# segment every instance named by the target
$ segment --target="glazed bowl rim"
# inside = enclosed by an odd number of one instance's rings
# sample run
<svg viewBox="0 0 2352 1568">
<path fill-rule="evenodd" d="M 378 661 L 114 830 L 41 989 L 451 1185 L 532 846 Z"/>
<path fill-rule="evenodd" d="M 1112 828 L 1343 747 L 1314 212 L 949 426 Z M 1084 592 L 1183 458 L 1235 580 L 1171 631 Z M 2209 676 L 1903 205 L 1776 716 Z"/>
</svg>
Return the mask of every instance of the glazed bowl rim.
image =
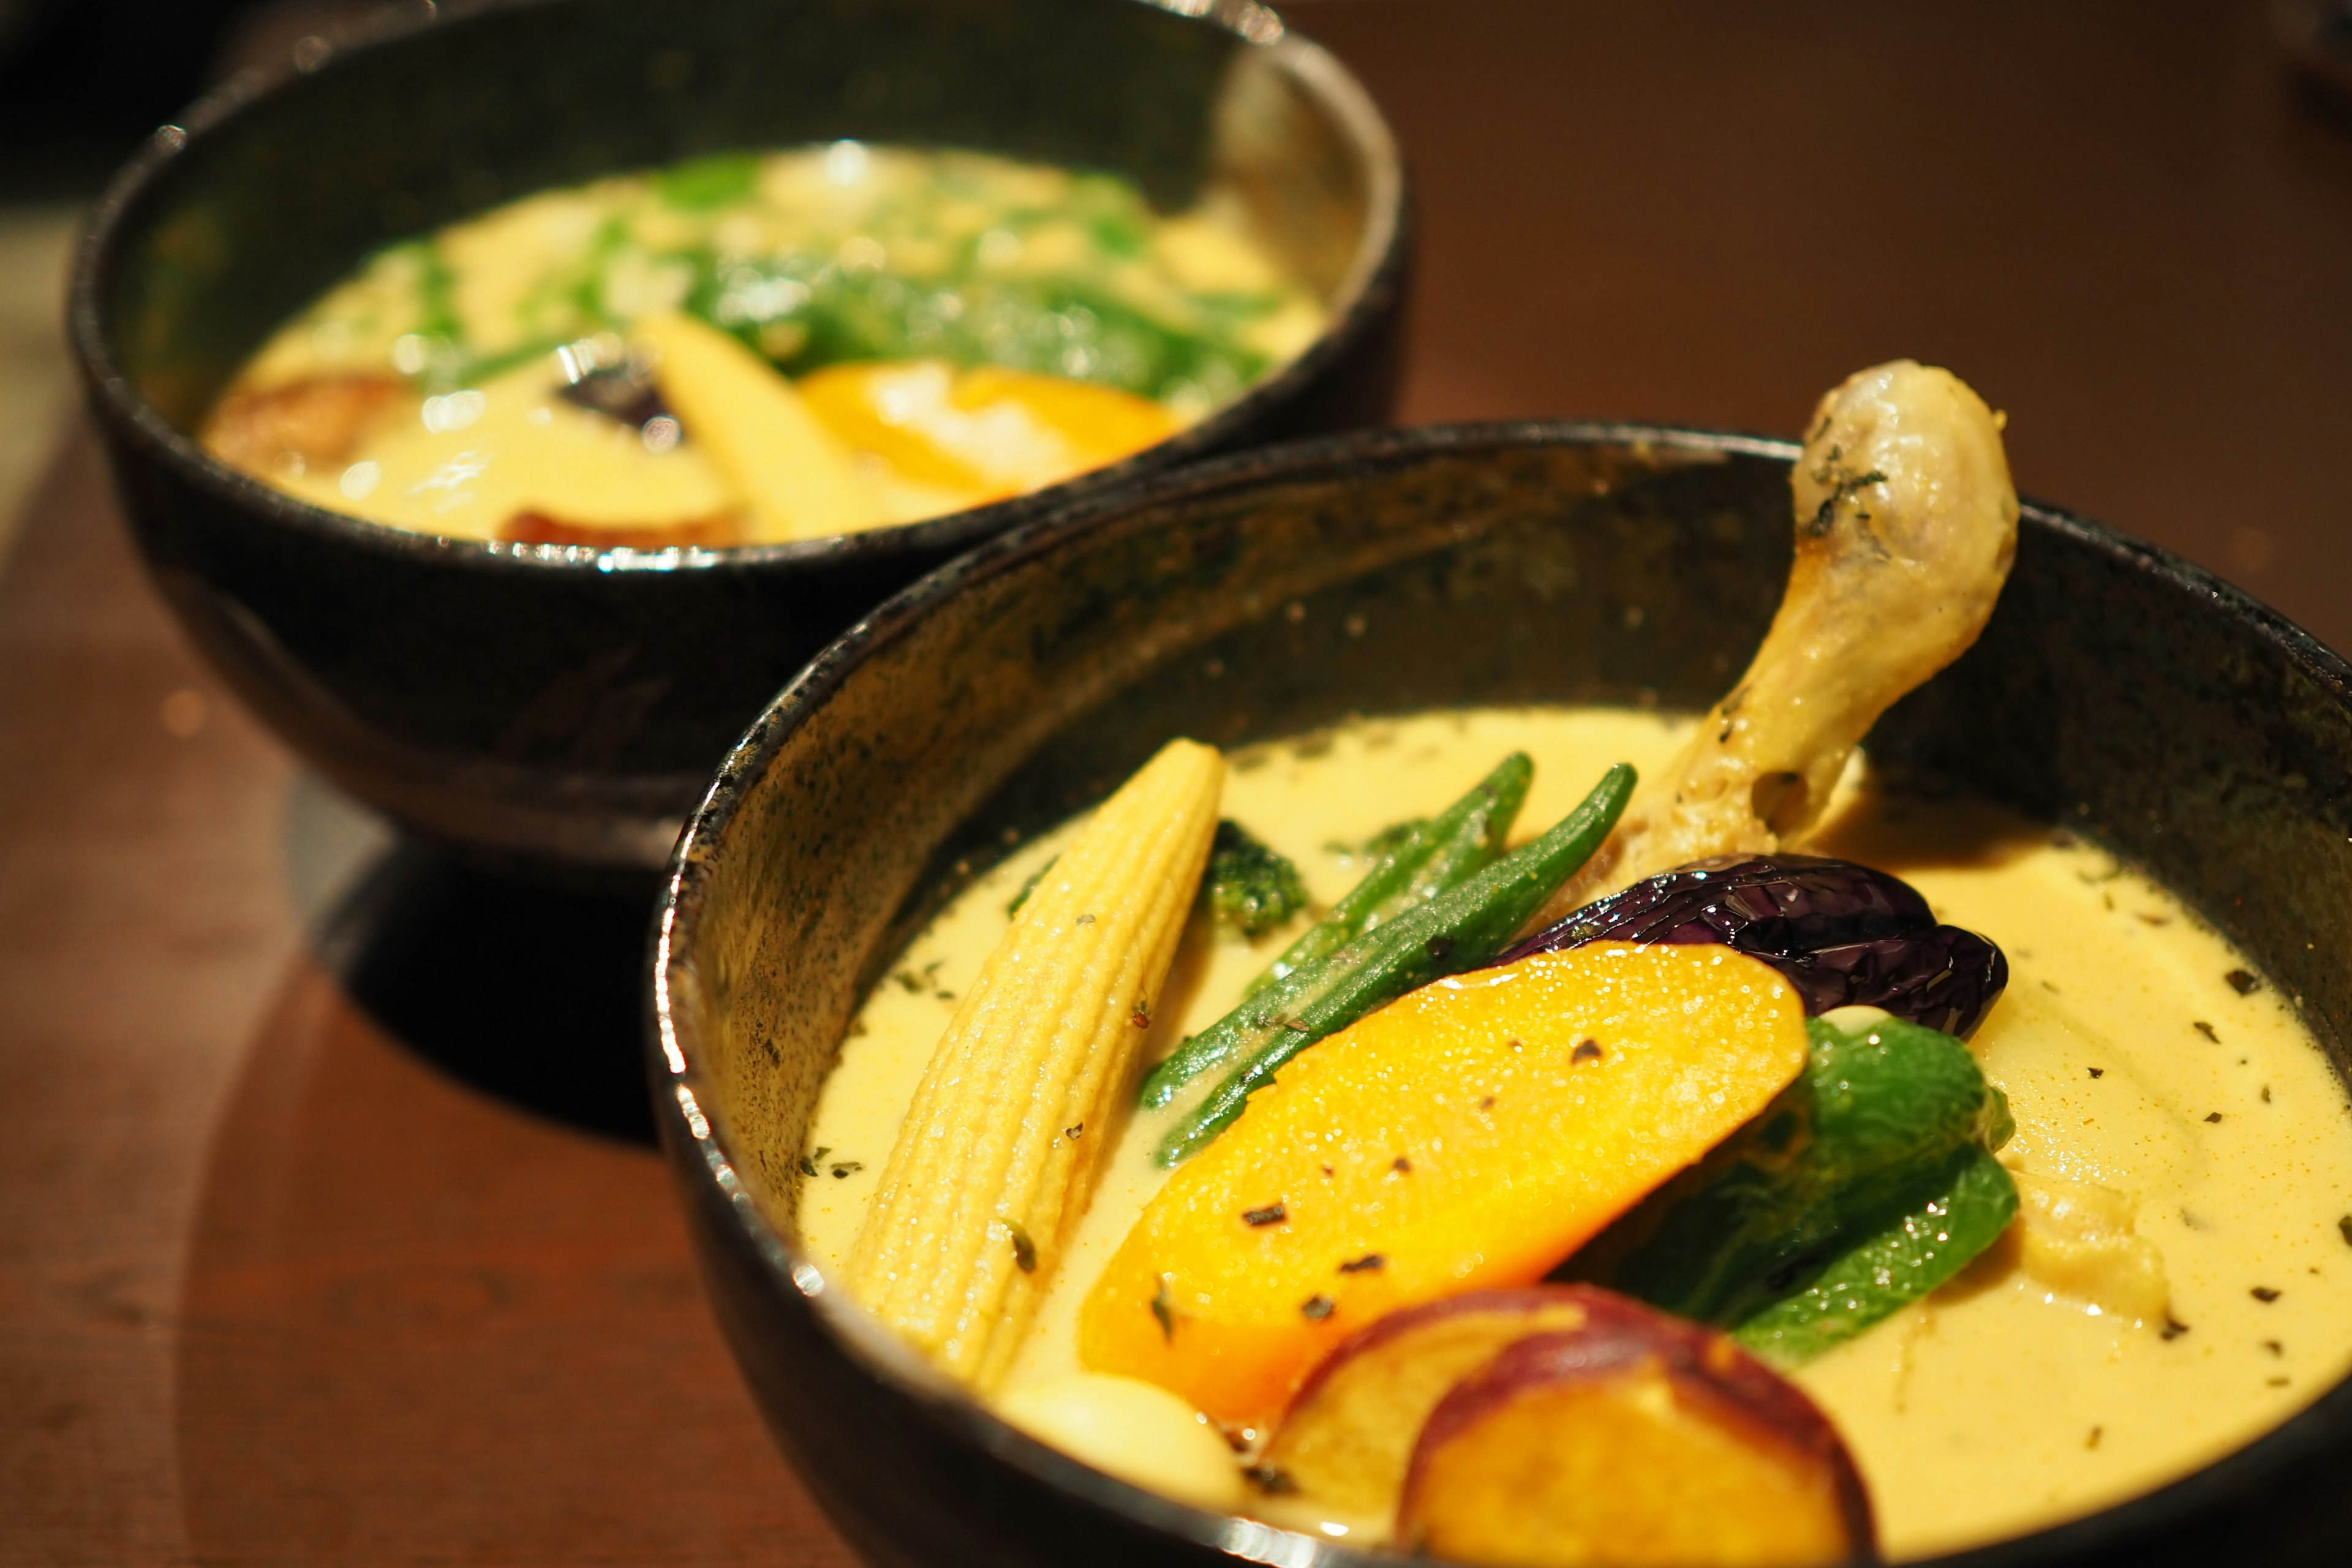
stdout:
<svg viewBox="0 0 2352 1568">
<path fill-rule="evenodd" d="M 738 1223 L 769 1288 L 804 1296 L 837 1349 L 920 1401 L 961 1440 L 1088 1503 L 1238 1557 L 1291 1566 L 1427 1563 L 1181 1504 L 1095 1469 L 1015 1430 L 946 1379 L 833 1289 L 820 1267 L 768 1219 L 735 1173 L 726 1131 L 705 1107 L 698 1038 L 675 1001 L 672 974 L 685 968 L 719 841 L 780 750 L 860 666 L 910 634 L 944 602 L 1144 510 L 1288 483 L 1335 479 L 1434 457 L 1473 457 L 1525 448 L 1621 446 L 1708 457 L 1749 457 L 1791 462 L 1801 449 L 1794 440 L 1701 427 L 1624 421 L 1524 420 L 1359 432 L 1262 447 L 1148 478 L 1003 534 L 928 574 L 849 627 L 782 689 L 730 752 L 677 839 L 652 921 L 646 973 L 648 1061 L 656 1117 L 675 1168 L 693 1171 L 694 1202 L 718 1197 Z M 2352 1374 L 2347 1374 L 2278 1425 L 2179 1478 L 2071 1521 L 1916 1562 L 1923 1568 L 2016 1568 L 2064 1562 L 2131 1536 L 2185 1522 L 2251 1492 L 2266 1474 L 2320 1450 L 2334 1426 L 2352 1431 Z M 2352 713 L 2352 664 L 2264 603 L 2181 557 L 2069 510 L 2024 500 L 2022 520 L 2202 601 L 2274 646 Z"/>
<path fill-rule="evenodd" d="M 1234 0 L 1214 0 L 1199 14 L 1155 0 L 1119 0 L 1223 31 L 1242 47 L 1271 51 L 1319 105 L 1367 170 L 1367 219 L 1322 329 L 1308 346 L 1198 423 L 1133 455 L 1034 492 L 919 521 L 815 538 L 719 548 L 537 544 L 423 533 L 347 515 L 301 500 L 214 458 L 142 395 L 111 348 L 106 297 L 129 236 L 142 225 L 176 168 L 271 105 L 292 83 L 362 68 L 381 52 L 490 23 L 509 14 L 594 0 L 484 0 L 450 13 L 425 0 L 306 37 L 286 59 L 241 70 L 156 131 L 112 178 L 87 216 L 67 289 L 66 333 L 87 398 L 100 416 L 143 453 L 217 500 L 299 534 L 376 553 L 490 571 L 702 571 L 865 563 L 955 550 L 1196 457 L 1243 433 L 1263 409 L 1299 392 L 1380 326 L 1401 283 L 1409 247 L 1411 198 L 1406 171 L 1392 132 L 1367 89 L 1335 55 L 1287 28 L 1265 40 L 1250 37 L 1249 18 L 1264 8 Z"/>
</svg>

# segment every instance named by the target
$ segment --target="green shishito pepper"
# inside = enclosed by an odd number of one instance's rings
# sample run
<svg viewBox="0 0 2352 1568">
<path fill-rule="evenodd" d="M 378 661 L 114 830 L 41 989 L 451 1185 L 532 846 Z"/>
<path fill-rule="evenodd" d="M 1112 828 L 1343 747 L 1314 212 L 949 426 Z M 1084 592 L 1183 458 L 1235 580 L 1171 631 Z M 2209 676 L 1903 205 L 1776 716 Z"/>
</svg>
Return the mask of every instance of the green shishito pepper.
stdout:
<svg viewBox="0 0 2352 1568">
<path fill-rule="evenodd" d="M 1435 898 L 1405 911 L 1267 988 L 1188 1043 L 1144 1083 L 1146 1104 L 1166 1104 L 1185 1079 L 1228 1061 L 1237 1064 L 1202 1100 L 1181 1117 L 1154 1152 L 1158 1163 L 1171 1167 L 1196 1153 L 1242 1114 L 1248 1097 L 1299 1052 L 1396 997 L 1436 979 L 1483 965 L 1508 944 L 1518 930 L 1604 841 L 1630 797 L 1636 777 L 1631 765 L 1612 767 L 1580 805 L 1551 830 Z"/>
<path fill-rule="evenodd" d="M 1949 1279 L 2000 1236 L 2016 1210 L 2015 1185 L 1991 1156 L 2014 1130 L 2003 1095 L 1986 1082 L 1972 1056 L 1957 1038 L 1892 1016 L 1853 1022 L 1833 1016 L 1811 1020 L 1810 1060 L 1799 1079 L 1743 1131 L 1620 1222 L 1575 1270 L 1671 1312 L 1725 1326 L 1753 1350 L 1781 1365 L 1795 1365 L 1867 1328 Z"/>
<path fill-rule="evenodd" d="M 1244 993 L 1245 999 L 1344 946 L 1347 942 L 1475 874 L 1497 856 L 1530 786 L 1534 764 L 1524 752 L 1514 752 L 1437 817 L 1407 825 L 1401 839 L 1387 850 L 1360 881 L 1333 906 L 1328 917 L 1297 938 Z M 1161 1105 L 1193 1070 L 1162 1065 L 1170 1075 L 1146 1086 L 1146 1104 Z"/>
<path fill-rule="evenodd" d="M 1867 1329 L 1906 1304 L 1937 1289 L 1997 1240 L 2015 1215 L 2018 1196 L 2012 1178 L 1988 1151 L 1972 1145 L 1955 1155 L 1948 1178 L 1935 1183 L 1910 1207 L 1833 1258 L 1804 1289 L 1763 1307 L 1737 1325 L 1733 1335 L 1763 1359 L 1780 1367 L 1797 1366 Z"/>
</svg>

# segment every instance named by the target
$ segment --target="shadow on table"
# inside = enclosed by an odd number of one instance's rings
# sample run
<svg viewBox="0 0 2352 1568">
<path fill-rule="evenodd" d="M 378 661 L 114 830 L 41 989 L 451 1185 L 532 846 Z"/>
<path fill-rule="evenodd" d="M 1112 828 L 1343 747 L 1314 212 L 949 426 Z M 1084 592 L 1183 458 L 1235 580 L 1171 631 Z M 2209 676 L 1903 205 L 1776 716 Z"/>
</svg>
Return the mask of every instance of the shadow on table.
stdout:
<svg viewBox="0 0 2352 1568">
<path fill-rule="evenodd" d="M 177 1485 L 192 1559 L 205 1564 L 571 1563 L 856 1568 L 767 1440 L 699 1292 L 688 1239 L 663 1163 L 647 1150 L 581 1131 L 476 1091 L 391 1037 L 340 979 L 303 957 L 292 965 L 217 1121 L 189 1236 L 173 1355 Z M 441 1016 L 397 977 L 468 962 L 477 947 L 525 967 L 493 934 L 536 905 L 405 861 L 377 868 L 373 939 L 357 955 L 370 986 L 429 1024 Z M 545 1060 L 597 1010 L 575 999 L 541 1004 L 544 1027 L 525 1032 L 529 1003 L 499 1003 L 472 1036 L 503 1061 Z"/>
<path fill-rule="evenodd" d="M 326 920 L 317 938 L 320 960 L 342 983 L 353 1002 L 394 1037 L 442 1070 L 483 1092 L 575 1127 L 641 1144 L 655 1141 L 642 1053 L 642 981 L 652 899 L 572 893 L 503 879 L 457 864 L 415 843 L 398 841 L 366 867 Z"/>
</svg>

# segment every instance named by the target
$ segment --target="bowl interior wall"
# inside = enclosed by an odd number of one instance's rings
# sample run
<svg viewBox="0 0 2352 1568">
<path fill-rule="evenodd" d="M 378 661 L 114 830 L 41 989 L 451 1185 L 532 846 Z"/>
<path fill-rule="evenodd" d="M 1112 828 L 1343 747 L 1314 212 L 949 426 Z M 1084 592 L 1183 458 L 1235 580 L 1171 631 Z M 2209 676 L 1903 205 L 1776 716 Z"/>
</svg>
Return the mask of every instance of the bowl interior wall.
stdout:
<svg viewBox="0 0 2352 1568">
<path fill-rule="evenodd" d="M 651 7 L 622 0 L 572 5 L 511 5 L 461 17 L 324 67 L 209 136 L 204 157 L 184 156 L 150 189 L 105 284 L 113 349 L 142 394 L 180 428 L 193 429 L 244 361 L 275 329 L 377 247 L 531 192 L 704 153 L 851 139 L 966 147 L 1124 174 L 1163 206 L 1186 205 L 1212 167 L 1241 185 L 1272 249 L 1330 294 L 1364 249 L 1371 179 L 1328 104 L 1307 89 L 1292 51 L 1246 49 L 1227 31 L 1132 0 L 791 0 L 763 7 L 702 0 Z"/>
<path fill-rule="evenodd" d="M 1317 83 L 1327 58 L 1307 48 L 1286 47 L 1236 50 L 1223 79 L 1210 122 L 1209 178 L 1239 195 L 1254 234 L 1329 306 L 1342 300 L 1381 250 L 1381 237 L 1366 231 L 1379 203 L 1374 187 L 1381 175 L 1366 162 L 1366 143 L 1388 139 L 1365 103 L 1362 124 L 1344 126 L 1348 89 L 1334 97 L 1328 82 Z"/>
</svg>

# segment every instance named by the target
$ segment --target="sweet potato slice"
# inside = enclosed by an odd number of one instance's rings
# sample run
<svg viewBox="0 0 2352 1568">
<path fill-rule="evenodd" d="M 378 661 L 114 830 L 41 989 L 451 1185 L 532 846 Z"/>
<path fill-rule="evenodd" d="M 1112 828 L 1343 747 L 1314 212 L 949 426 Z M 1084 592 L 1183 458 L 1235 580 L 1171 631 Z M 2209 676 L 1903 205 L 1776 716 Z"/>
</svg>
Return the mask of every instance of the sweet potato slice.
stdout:
<svg viewBox="0 0 2352 1568">
<path fill-rule="evenodd" d="M 1389 1315 L 1344 1342 L 1319 1363 L 1297 1394 L 1260 1458 L 1260 1468 L 1326 1509 L 1343 1515 L 1386 1518 L 1395 1510 L 1416 1436 L 1430 1413 L 1455 1384 L 1520 1338 L 1581 1328 L 1589 1321 L 1592 1300 L 1619 1301 L 1586 1286 L 1555 1286 L 1477 1292 L 1430 1302 Z"/>
<path fill-rule="evenodd" d="M 1419 1431 L 1399 1509 L 1395 1542 L 1402 1548 L 1465 1563 L 1542 1568 L 1801 1568 L 1873 1559 L 1876 1548 L 1867 1494 L 1837 1432 L 1809 1400 L 1725 1336 L 1616 1298 L 1579 1329 L 1520 1339 L 1452 1388 Z"/>
<path fill-rule="evenodd" d="M 1399 1308 L 1480 1289 L 1529 1285 L 1624 1210 L 1754 1115 L 1802 1068 L 1808 1043 L 1797 994 L 1766 965 L 1725 948 L 1594 946 L 1436 982 L 1359 1021 L 1292 1062 L 1221 1138 L 1170 1178 L 1104 1271 L 1080 1316 L 1080 1358 L 1088 1367 L 1156 1381 L 1225 1423 L 1258 1426 L 1277 1414 L 1320 1356 L 1352 1331 Z"/>
</svg>

